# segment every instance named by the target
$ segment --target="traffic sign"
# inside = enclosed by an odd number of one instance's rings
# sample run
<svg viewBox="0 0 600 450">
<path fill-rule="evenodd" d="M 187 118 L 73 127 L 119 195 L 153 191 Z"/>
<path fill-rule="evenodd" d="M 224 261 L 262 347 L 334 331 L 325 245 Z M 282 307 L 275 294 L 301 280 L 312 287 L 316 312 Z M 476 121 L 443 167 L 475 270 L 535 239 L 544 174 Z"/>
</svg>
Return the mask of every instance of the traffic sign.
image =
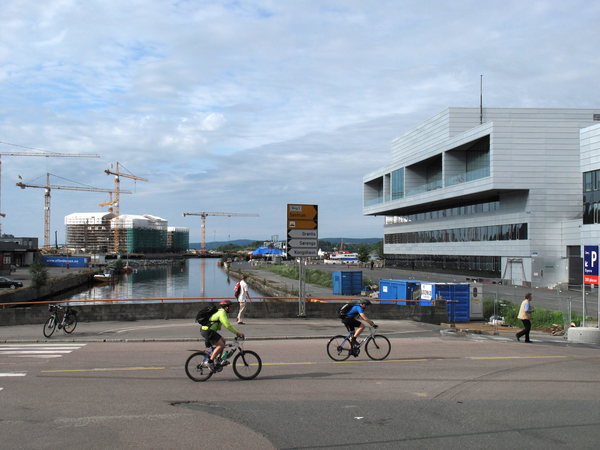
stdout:
<svg viewBox="0 0 600 450">
<path fill-rule="evenodd" d="M 319 245 L 317 239 L 291 239 L 287 242 L 289 247 L 298 248 L 315 248 Z"/>
<path fill-rule="evenodd" d="M 288 219 L 303 220 L 313 220 L 317 221 L 318 207 L 317 205 L 296 205 L 288 204 Z"/>
<path fill-rule="evenodd" d="M 288 237 L 291 238 L 309 238 L 316 239 L 318 238 L 318 234 L 317 230 L 311 230 L 295 229 L 291 229 L 289 230 L 288 231 Z"/>
<path fill-rule="evenodd" d="M 599 263 L 598 259 L 599 251 L 599 246 L 589 246 L 585 245 L 584 248 L 584 284 L 599 284 Z"/>
<path fill-rule="evenodd" d="M 308 248 L 288 248 L 288 255 L 292 257 L 309 257 L 313 258 L 318 256 L 318 252 L 316 248 L 312 249 Z"/>
<path fill-rule="evenodd" d="M 288 234 L 287 245 L 287 250 L 288 256 L 295 257 L 305 257 L 309 258 L 318 257 L 318 205 L 287 204 L 287 230 Z"/>
<path fill-rule="evenodd" d="M 288 229 L 315 229 L 315 231 L 318 227 L 318 223 L 316 221 L 308 220 L 288 220 Z"/>
</svg>

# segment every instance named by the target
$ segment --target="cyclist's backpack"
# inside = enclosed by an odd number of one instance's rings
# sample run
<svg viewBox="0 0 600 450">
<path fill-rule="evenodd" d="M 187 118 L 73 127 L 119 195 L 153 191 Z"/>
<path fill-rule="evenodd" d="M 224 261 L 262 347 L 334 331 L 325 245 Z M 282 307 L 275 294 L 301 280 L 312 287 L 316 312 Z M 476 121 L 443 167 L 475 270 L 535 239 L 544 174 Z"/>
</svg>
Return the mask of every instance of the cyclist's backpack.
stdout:
<svg viewBox="0 0 600 450">
<path fill-rule="evenodd" d="M 237 283 L 234 289 L 234 295 L 237 299 L 238 298 L 241 290 L 241 284 L 240 286 L 241 281 Z"/>
<path fill-rule="evenodd" d="M 349 302 L 345 304 L 338 310 L 338 318 L 342 319 L 346 318 L 348 313 L 353 306 L 355 306 L 355 302 Z"/>
<path fill-rule="evenodd" d="M 196 322 L 203 326 L 208 326 L 210 322 L 210 317 L 215 314 L 218 310 L 218 309 L 215 305 L 207 307 L 201 309 L 198 313 L 196 317 Z"/>
</svg>

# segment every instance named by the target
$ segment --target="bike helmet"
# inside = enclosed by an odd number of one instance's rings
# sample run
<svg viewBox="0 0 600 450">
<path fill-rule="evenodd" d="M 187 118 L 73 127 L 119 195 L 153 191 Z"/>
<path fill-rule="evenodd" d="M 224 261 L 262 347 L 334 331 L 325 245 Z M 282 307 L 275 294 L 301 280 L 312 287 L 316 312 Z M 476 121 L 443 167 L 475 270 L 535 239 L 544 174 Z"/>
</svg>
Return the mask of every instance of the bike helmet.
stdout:
<svg viewBox="0 0 600 450">
<path fill-rule="evenodd" d="M 232 305 L 232 301 L 228 300 L 223 300 L 225 301 L 220 302 L 220 306 L 223 307 L 231 307 Z"/>
<path fill-rule="evenodd" d="M 370 300 L 366 299 L 363 299 L 360 303 L 361 305 L 365 305 L 370 306 L 371 304 Z"/>
</svg>

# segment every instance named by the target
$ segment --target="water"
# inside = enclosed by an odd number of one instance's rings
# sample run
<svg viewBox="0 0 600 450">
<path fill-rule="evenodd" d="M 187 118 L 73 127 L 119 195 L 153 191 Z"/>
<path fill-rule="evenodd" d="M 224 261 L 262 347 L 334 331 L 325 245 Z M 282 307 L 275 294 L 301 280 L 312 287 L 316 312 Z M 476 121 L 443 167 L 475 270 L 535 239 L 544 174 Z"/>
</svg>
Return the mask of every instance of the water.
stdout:
<svg viewBox="0 0 600 450">
<path fill-rule="evenodd" d="M 213 299 L 225 297 L 233 300 L 233 291 L 237 280 L 229 278 L 227 271 L 221 267 L 217 267 L 218 259 L 191 258 L 185 260 L 185 265 L 168 265 L 137 268 L 137 272 L 120 276 L 118 282 L 113 284 L 96 285 L 79 293 L 62 297 L 61 300 L 82 301 L 86 302 L 107 300 L 152 299 L 148 301 L 158 301 L 179 302 L 198 297 Z M 253 301 L 258 300 L 262 295 L 249 288 L 249 294 Z"/>
</svg>

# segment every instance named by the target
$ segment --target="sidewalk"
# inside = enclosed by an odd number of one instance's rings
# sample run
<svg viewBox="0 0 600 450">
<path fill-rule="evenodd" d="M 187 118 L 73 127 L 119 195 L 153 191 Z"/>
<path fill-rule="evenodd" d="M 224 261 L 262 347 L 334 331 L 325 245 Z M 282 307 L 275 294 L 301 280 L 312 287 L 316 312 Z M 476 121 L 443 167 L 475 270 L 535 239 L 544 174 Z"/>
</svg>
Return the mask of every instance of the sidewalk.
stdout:
<svg viewBox="0 0 600 450">
<path fill-rule="evenodd" d="M 44 338 L 42 324 L 4 327 L 0 328 L 0 344 L 20 343 L 113 342 L 203 342 L 200 333 L 200 326 L 190 319 L 175 319 L 171 320 L 154 320 L 130 322 L 80 322 L 71 335 L 57 329 L 50 338 Z M 347 334 L 345 329 L 337 319 L 299 319 L 247 319 L 245 325 L 233 325 L 250 340 L 328 339 L 337 334 Z M 377 332 L 391 338 L 428 338 L 449 335 L 465 336 L 471 334 L 493 335 L 493 325 L 486 328 L 481 324 L 459 324 L 454 328 L 404 320 L 379 320 Z M 563 341 L 562 337 L 552 336 L 546 333 L 533 331 L 532 338 L 547 341 Z M 498 335 L 507 339 L 514 340 L 515 329 L 501 329 Z M 232 338 L 232 334 L 224 329 L 223 336 L 228 340 Z"/>
</svg>

